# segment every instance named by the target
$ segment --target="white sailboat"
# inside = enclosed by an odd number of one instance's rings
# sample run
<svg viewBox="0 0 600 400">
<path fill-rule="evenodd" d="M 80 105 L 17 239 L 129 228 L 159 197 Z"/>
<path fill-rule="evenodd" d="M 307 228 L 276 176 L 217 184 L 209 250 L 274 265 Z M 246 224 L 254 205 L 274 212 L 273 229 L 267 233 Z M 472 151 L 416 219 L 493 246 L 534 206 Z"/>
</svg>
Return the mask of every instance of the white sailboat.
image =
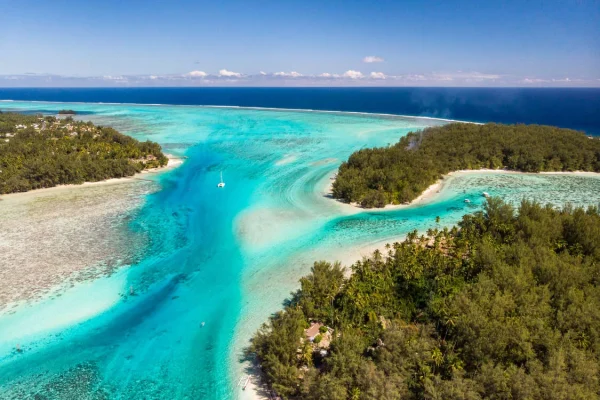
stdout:
<svg viewBox="0 0 600 400">
<path fill-rule="evenodd" d="M 218 183 L 217 187 L 221 188 L 225 187 L 225 184 L 223 180 L 222 173 L 221 171 L 220 176 L 220 183 Z"/>
</svg>

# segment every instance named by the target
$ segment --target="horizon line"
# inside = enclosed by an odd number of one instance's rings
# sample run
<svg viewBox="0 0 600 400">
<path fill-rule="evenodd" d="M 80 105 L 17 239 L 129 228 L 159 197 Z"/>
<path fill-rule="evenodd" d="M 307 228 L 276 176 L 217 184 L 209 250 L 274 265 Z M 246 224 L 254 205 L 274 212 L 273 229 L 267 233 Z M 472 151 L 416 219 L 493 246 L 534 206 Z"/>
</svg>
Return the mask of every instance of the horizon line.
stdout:
<svg viewBox="0 0 600 400">
<path fill-rule="evenodd" d="M 600 86 L 424 86 L 384 86 L 380 85 L 358 86 L 317 86 L 313 85 L 303 86 L 282 86 L 268 85 L 270 86 L 248 85 L 235 86 L 229 85 L 212 85 L 210 86 L 0 86 L 0 90 L 17 89 L 121 89 L 125 90 L 130 89 L 593 89 L 600 90 Z"/>
</svg>

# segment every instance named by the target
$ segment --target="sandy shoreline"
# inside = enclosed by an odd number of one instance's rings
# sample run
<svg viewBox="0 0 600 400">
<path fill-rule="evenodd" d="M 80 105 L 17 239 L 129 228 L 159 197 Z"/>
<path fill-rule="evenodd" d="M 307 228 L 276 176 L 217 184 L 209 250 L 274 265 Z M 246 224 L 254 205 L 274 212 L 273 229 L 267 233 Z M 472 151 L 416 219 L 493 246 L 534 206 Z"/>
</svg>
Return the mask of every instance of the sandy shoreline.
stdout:
<svg viewBox="0 0 600 400">
<path fill-rule="evenodd" d="M 105 180 L 93 182 L 85 182 L 81 184 L 73 184 L 59 185 L 47 188 L 36 189 L 25 192 L 20 192 L 5 194 L 0 194 L 0 201 L 20 197 L 33 197 L 37 195 L 62 191 L 75 188 L 79 188 L 117 184 L 130 182 L 134 180 L 144 179 L 142 177 L 148 174 L 153 175 L 158 173 L 162 173 L 180 166 L 184 162 L 184 158 L 171 155 L 166 155 L 168 158 L 168 162 L 166 166 L 144 170 L 132 176 L 117 178 L 110 178 Z"/>
<path fill-rule="evenodd" d="M 348 278 L 351 274 L 351 266 L 358 261 L 370 256 L 378 249 L 383 255 L 387 255 L 389 250 L 386 246 L 395 243 L 400 243 L 406 239 L 406 235 L 400 235 L 398 236 L 365 243 L 341 250 L 327 258 L 330 262 L 339 261 L 346 270 L 345 274 Z M 269 393 L 270 389 L 266 383 L 262 379 L 262 372 L 257 365 L 253 365 L 247 364 L 244 368 L 245 374 L 250 376 L 250 381 L 245 390 L 240 392 L 239 399 L 244 400 L 270 400 Z M 235 390 L 240 390 L 237 386 Z"/>
<path fill-rule="evenodd" d="M 324 196 L 335 200 L 339 206 L 347 212 L 353 213 L 364 212 L 364 211 L 375 212 L 389 211 L 409 208 L 429 203 L 433 201 L 452 177 L 461 176 L 469 174 L 486 173 L 515 174 L 529 174 L 552 175 L 592 176 L 600 176 L 600 173 L 584 171 L 574 171 L 570 172 L 560 171 L 547 171 L 536 173 L 532 173 L 502 169 L 479 169 L 475 170 L 459 170 L 451 172 L 445 175 L 440 179 L 431 185 L 416 198 L 408 204 L 398 204 L 400 205 L 389 204 L 382 208 L 365 208 L 356 203 L 345 203 L 332 197 L 332 189 L 333 181 L 330 182 L 324 192 Z M 336 171 L 330 175 L 330 179 L 338 172 Z"/>
<path fill-rule="evenodd" d="M 329 261 L 339 261 L 346 269 L 346 277 L 350 276 L 351 272 L 351 265 L 360 260 L 366 257 L 370 257 L 378 249 L 382 254 L 387 255 L 388 251 L 386 245 L 404 241 L 407 235 L 401 235 L 401 236 L 384 239 L 366 243 L 341 250 L 337 254 L 332 254 Z M 245 376 L 250 376 L 250 380 L 245 390 L 242 391 L 239 387 L 234 388 L 239 392 L 238 398 L 241 400 L 270 400 L 269 394 L 270 389 L 262 378 L 262 372 L 258 365 L 247 363 L 243 368 Z"/>
</svg>

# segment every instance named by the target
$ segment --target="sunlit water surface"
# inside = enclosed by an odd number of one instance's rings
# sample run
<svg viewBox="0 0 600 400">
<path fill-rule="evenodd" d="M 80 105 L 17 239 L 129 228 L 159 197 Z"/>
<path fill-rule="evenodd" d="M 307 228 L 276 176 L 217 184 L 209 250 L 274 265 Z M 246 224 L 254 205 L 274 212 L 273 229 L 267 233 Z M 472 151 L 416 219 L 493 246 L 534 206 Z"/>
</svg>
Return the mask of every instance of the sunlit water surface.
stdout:
<svg viewBox="0 0 600 400">
<path fill-rule="evenodd" d="M 483 190 L 516 203 L 525 197 L 553 203 L 597 204 L 600 180 L 596 177 L 484 173 L 459 175 L 448 179 L 439 195 L 431 203 L 399 210 L 363 212 L 351 210 L 324 196 L 331 176 L 342 160 L 359 148 L 391 144 L 410 131 L 446 122 L 424 119 L 334 113 L 167 106 L 2 102 L 0 108 L 52 113 L 65 108 L 85 112 L 79 118 L 114 127 L 137 138 L 158 141 L 167 153 L 188 157 L 182 166 L 154 178 L 163 189 L 144 195 L 143 204 L 129 217 L 127 225 L 131 239 L 135 262 L 107 276 L 82 282 L 56 295 L 0 313 L 0 398 L 40 398 L 115 399 L 229 399 L 243 395 L 237 383 L 245 368 L 240 356 L 253 332 L 281 304 L 316 259 L 352 261 L 358 255 L 357 249 L 397 240 L 413 229 L 425 230 L 436 226 L 436 215 L 441 218 L 440 226 L 456 223 L 463 214 L 481 209 Z M 221 171 L 227 186 L 221 190 L 216 187 Z"/>
</svg>

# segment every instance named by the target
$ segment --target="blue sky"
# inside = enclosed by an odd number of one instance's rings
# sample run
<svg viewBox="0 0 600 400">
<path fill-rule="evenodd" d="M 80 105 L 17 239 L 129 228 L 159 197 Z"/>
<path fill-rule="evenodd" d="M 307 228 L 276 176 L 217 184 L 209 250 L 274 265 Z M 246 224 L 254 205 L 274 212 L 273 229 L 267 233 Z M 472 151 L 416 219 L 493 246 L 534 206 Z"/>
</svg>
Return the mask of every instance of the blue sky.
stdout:
<svg viewBox="0 0 600 400">
<path fill-rule="evenodd" d="M 600 86 L 600 0 L 560 1 L 359 1 L 295 1 L 153 1 L 149 0 L 55 1 L 0 0 L 0 86 L 148 86 L 255 85 L 300 86 L 312 85 L 471 86 Z"/>
</svg>

